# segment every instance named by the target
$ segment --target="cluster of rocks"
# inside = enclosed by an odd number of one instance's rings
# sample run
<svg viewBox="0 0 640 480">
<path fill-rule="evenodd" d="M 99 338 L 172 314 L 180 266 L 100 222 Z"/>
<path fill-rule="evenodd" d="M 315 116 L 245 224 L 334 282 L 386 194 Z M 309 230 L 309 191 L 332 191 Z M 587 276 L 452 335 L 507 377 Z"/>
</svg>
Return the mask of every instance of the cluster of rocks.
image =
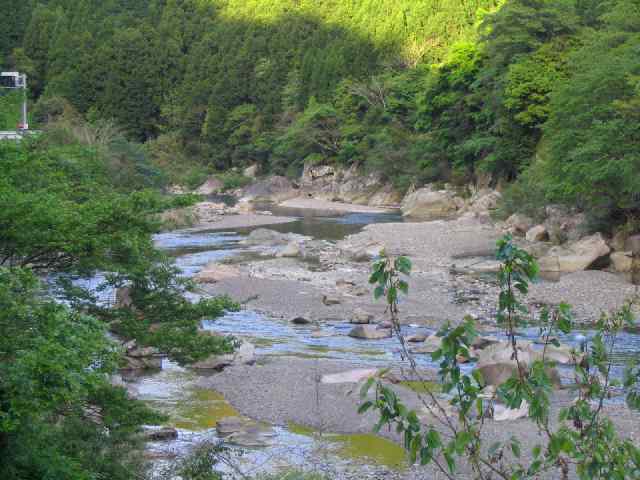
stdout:
<svg viewBox="0 0 640 480">
<path fill-rule="evenodd" d="M 401 209 L 404 216 L 424 220 L 431 220 L 449 218 L 458 215 L 464 218 L 472 218 L 486 221 L 490 221 L 490 212 L 496 208 L 501 197 L 499 192 L 487 188 L 479 189 L 474 189 L 473 193 L 465 199 L 449 186 L 439 190 L 431 184 L 417 190 L 411 191 L 402 199 Z"/>
<path fill-rule="evenodd" d="M 496 386 L 502 384 L 517 372 L 517 363 L 513 357 L 513 347 L 510 343 L 491 336 L 478 336 L 471 345 L 470 358 L 458 360 L 465 363 L 472 360 L 478 361 L 476 367 L 481 371 L 485 384 Z M 523 340 L 518 340 L 517 344 L 518 354 L 518 361 L 522 367 L 529 368 L 534 361 L 543 359 L 562 365 L 572 365 L 579 364 L 583 359 L 584 355 L 566 344 L 555 345 L 542 339 L 543 345 L 537 348 L 535 342 Z M 407 342 L 419 345 L 411 349 L 411 353 L 422 354 L 431 354 L 442 347 L 442 338 L 436 334 L 416 334 L 405 338 Z M 558 379 L 557 372 L 552 376 Z"/>
<path fill-rule="evenodd" d="M 162 368 L 162 361 L 163 355 L 154 347 L 146 347 L 138 346 L 135 340 L 131 340 L 124 343 L 123 346 L 125 352 L 124 359 L 126 363 L 121 368 L 121 370 L 135 370 L 158 369 Z"/>
<path fill-rule="evenodd" d="M 524 238 L 526 248 L 537 257 L 542 271 L 556 273 L 570 273 L 590 269 L 596 269 L 608 267 L 617 272 L 626 273 L 633 270 L 633 251 L 640 253 L 640 235 L 628 236 L 621 232 L 610 239 L 599 233 L 585 235 L 587 228 L 586 216 L 582 213 L 559 206 L 550 205 L 545 210 L 545 220 L 538 224 L 526 215 L 515 214 L 508 218 L 503 227 L 506 232 Z"/>
<path fill-rule="evenodd" d="M 300 181 L 300 190 L 304 195 L 323 200 L 346 202 L 359 205 L 380 206 L 394 206 L 400 203 L 402 196 L 388 183 L 384 182 L 381 176 L 375 173 L 365 174 L 355 166 L 344 169 L 336 166 L 306 164 Z"/>
</svg>

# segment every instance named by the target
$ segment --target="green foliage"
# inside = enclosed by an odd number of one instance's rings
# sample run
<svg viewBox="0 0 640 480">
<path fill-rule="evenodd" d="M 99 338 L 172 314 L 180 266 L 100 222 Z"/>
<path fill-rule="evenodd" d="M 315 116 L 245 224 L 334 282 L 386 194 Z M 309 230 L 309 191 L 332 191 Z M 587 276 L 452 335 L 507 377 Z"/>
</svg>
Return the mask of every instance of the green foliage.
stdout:
<svg viewBox="0 0 640 480">
<path fill-rule="evenodd" d="M 141 447 L 135 435 L 141 424 L 157 422 L 162 419 L 139 403 L 129 399 L 124 389 L 109 385 L 108 376 L 115 368 L 119 353 L 105 335 L 105 325 L 93 318 L 75 312 L 41 296 L 41 285 L 29 270 L 1 268 L 0 273 L 0 439 L 0 474 L 3 478 L 22 479 L 53 477 L 58 478 L 82 479 L 100 476 L 116 479 L 130 479 L 143 472 L 143 465 L 131 451 Z"/>
<path fill-rule="evenodd" d="M 620 438 L 611 420 L 602 414 L 603 403 L 615 381 L 611 377 L 611 356 L 618 333 L 634 323 L 631 306 L 626 306 L 616 313 L 602 316 L 597 325 L 598 332 L 591 341 L 590 349 L 575 368 L 577 400 L 560 411 L 556 427 L 550 423 L 553 382 L 550 371 L 555 365 L 546 358 L 548 345 L 560 345 L 554 336 L 559 333 L 568 334 L 571 330 L 571 308 L 563 303 L 555 310 L 543 310 L 540 320 L 540 335 L 545 345 L 539 359 L 529 364 L 522 363 L 518 356 L 516 328 L 526 320 L 523 316 L 526 311 L 517 295 L 527 295 L 529 282 L 535 278 L 538 267 L 530 255 L 514 245 L 508 236 L 497 242 L 497 257 L 502 263 L 499 275 L 500 292 L 497 322 L 506 329 L 517 373 L 498 387 L 495 396 L 484 395 L 484 382 L 479 369 L 467 375 L 460 367 L 460 358 L 471 358 L 470 350 L 476 335 L 475 322 L 470 317 L 455 327 L 447 325 L 437 334 L 442 337 L 441 347 L 432 354 L 432 360 L 439 362 L 439 375 L 445 397 L 437 397 L 431 390 L 424 391 L 429 400 L 421 398 L 433 421 L 424 424 L 415 413 L 402 403 L 390 387 L 372 376 L 362 387 L 360 413 L 373 409 L 380 413 L 376 431 L 388 424 L 404 437 L 404 445 L 412 462 L 435 465 L 446 478 L 457 478 L 457 465 L 463 462 L 469 465 L 477 478 L 499 477 L 513 479 L 537 478 L 541 475 L 555 475 L 566 479 L 572 464 L 581 479 L 632 479 L 640 477 L 640 450 L 631 440 Z M 507 442 L 497 442 L 487 447 L 483 433 L 486 412 L 491 410 L 497 398 L 510 408 L 519 408 L 526 402 L 529 417 L 538 427 L 542 443 L 535 445 L 528 460 L 524 460 L 519 439 L 515 435 Z M 378 285 L 374 293 L 376 298 L 385 297 L 392 323 L 398 325 L 398 293 L 407 291 L 406 283 L 400 288 L 399 274 L 409 274 L 410 262 L 401 257 L 394 260 L 385 258 L 375 263 L 370 282 Z M 628 404 L 633 408 L 639 407 L 637 391 L 639 379 L 637 369 L 629 368 L 625 378 Z M 396 328 L 396 333 L 415 375 L 421 375 L 405 346 L 400 329 Z M 456 416 L 450 415 L 446 409 L 455 408 Z M 373 396 L 368 392 L 375 386 Z"/>
<path fill-rule="evenodd" d="M 0 347 L 0 477 L 13 479 L 64 478 L 83 480 L 92 478 L 135 479 L 144 473 L 139 434 L 141 425 L 161 421 L 160 417 L 129 398 L 124 389 L 111 386 L 108 379 L 120 363 L 120 351 L 107 335 L 108 330 L 143 346 L 155 346 L 183 365 L 214 354 L 234 351 L 235 340 L 198 334 L 198 327 L 203 319 L 213 320 L 227 309 L 238 309 L 238 305 L 225 297 L 190 302 L 184 294 L 195 289 L 153 245 L 152 236 L 158 228 L 157 214 L 168 208 L 193 203 L 191 196 L 168 201 L 152 190 L 128 191 L 149 185 L 152 174 L 143 169 L 148 166 L 143 150 L 123 139 L 107 122 L 82 123 L 77 120 L 56 122 L 47 132 L 19 143 L 1 142 L 0 151 L 3 173 L 0 183 L 0 266 Z M 127 286 L 132 300 L 109 310 L 92 293 L 77 286 L 72 280 L 92 277 L 100 271 L 107 277 L 97 290 Z M 121 176 L 128 167 L 140 174 L 125 181 Z M 45 286 L 35 280 L 35 273 L 48 279 Z"/>
<path fill-rule="evenodd" d="M 238 189 L 246 186 L 252 182 L 252 179 L 243 175 L 244 174 L 230 170 L 218 176 L 222 183 L 222 191 L 224 192 Z"/>
<path fill-rule="evenodd" d="M 536 210 L 530 203 L 561 202 L 584 208 L 611 224 L 623 223 L 640 209 L 637 196 L 638 88 L 636 55 L 638 40 L 637 0 L 479 0 L 325 1 L 259 0 L 139 2 L 130 3 L 54 0 L 43 3 L 24 2 L 14 18 L 0 29 L 0 37 L 14 43 L 2 46 L 8 63 L 30 74 L 32 98 L 61 96 L 94 123 L 101 118 L 119 125 L 129 140 L 148 141 L 154 164 L 166 167 L 169 180 L 194 186 L 217 171 L 259 163 L 261 171 L 298 176 L 305 162 L 334 163 L 380 173 L 401 189 L 430 182 L 464 184 L 483 178 L 513 182 L 523 175 L 535 180 L 535 202 L 526 202 L 525 209 Z M 511 200 L 521 199 L 516 185 Z M 45 108 L 37 118 L 47 118 Z"/>
<path fill-rule="evenodd" d="M 15 130 L 20 122 L 21 124 L 21 109 L 23 98 L 22 91 L 0 90 L 0 130 Z"/>
<path fill-rule="evenodd" d="M 638 211 L 640 205 L 637 193 L 640 189 L 639 179 L 640 159 L 637 148 L 640 137 L 638 125 L 640 98 L 640 67 L 635 60 L 640 43 L 637 2 L 620 1 L 607 18 L 604 30 L 591 36 L 587 43 L 570 58 L 571 67 L 575 72 L 571 79 L 563 82 L 551 99 L 551 114 L 545 128 L 545 138 L 541 168 L 545 174 L 549 198 L 579 205 L 602 217 L 621 218 Z"/>
</svg>

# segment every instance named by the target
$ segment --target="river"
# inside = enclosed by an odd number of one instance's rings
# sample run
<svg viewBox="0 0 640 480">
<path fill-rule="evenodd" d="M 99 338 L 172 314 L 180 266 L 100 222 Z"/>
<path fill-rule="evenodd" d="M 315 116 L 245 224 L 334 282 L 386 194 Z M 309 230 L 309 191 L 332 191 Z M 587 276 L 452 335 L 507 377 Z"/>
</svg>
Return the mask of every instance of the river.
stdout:
<svg viewBox="0 0 640 480">
<path fill-rule="evenodd" d="M 319 338 L 312 335 L 313 327 L 300 326 L 250 310 L 235 313 L 230 313 L 212 322 L 204 321 L 204 328 L 245 338 L 255 344 L 258 357 L 291 356 L 342 360 L 356 366 L 381 367 L 403 362 L 396 339 L 363 341 L 345 335 L 352 326 L 344 321 L 323 322 L 323 330 L 329 334 Z M 357 469 L 374 472 L 378 469 L 400 469 L 404 466 L 402 451 L 397 445 L 372 435 L 319 435 L 297 425 L 268 426 L 267 447 L 244 450 L 242 454 L 234 453 L 234 468 L 240 468 L 244 475 L 297 466 L 313 467 L 325 472 L 329 468 L 342 470 Z M 137 396 L 169 415 L 171 425 L 178 429 L 177 441 L 151 443 L 148 447 L 151 454 L 166 458 L 183 455 L 200 441 L 217 439 L 215 425 L 219 419 L 239 414 L 218 393 L 198 387 L 198 374 L 165 361 L 162 371 L 130 376 L 126 379 Z M 259 258 L 259 246 L 246 246 L 242 242 L 252 228 L 243 228 L 231 231 L 209 230 L 166 232 L 155 236 L 156 245 L 173 257 L 185 276 L 192 276 L 211 261 L 249 262 Z M 267 227 L 280 232 L 301 234 L 321 240 L 336 241 L 359 231 L 367 224 L 403 221 L 398 213 L 329 215 L 318 212 L 277 210 L 275 214 L 299 217 L 296 221 Z M 621 376 L 624 362 L 640 350 L 640 335 L 626 333 L 620 340 L 616 353 L 615 376 Z M 539 337 L 536 327 L 521 330 L 522 338 L 533 339 Z M 406 335 L 430 330 L 418 325 L 403 326 Z M 427 355 L 418 355 L 417 360 L 422 367 L 436 367 Z M 575 335 L 560 337 L 561 342 L 577 345 Z M 579 332 L 589 337 L 594 333 L 588 330 Z M 159 465 L 168 463 L 164 459 Z"/>
</svg>

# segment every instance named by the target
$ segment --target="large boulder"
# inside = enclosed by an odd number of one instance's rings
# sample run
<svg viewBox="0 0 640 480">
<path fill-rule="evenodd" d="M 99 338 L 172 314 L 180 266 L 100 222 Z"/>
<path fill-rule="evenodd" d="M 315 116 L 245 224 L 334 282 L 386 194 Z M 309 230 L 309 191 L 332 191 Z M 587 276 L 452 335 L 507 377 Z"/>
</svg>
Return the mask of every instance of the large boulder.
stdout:
<svg viewBox="0 0 640 480">
<path fill-rule="evenodd" d="M 158 356 L 144 357 L 132 357 L 125 355 L 124 358 L 126 364 L 120 368 L 123 370 L 129 371 L 132 370 L 154 370 L 162 368 L 162 358 Z"/>
<path fill-rule="evenodd" d="M 402 198 L 401 194 L 393 188 L 391 184 L 385 183 L 380 174 L 372 172 L 368 173 L 354 165 L 348 168 L 343 168 L 331 165 L 320 165 L 307 162 L 304 167 L 303 173 L 300 180 L 301 188 L 305 194 L 316 199 L 334 201 L 373 206 L 386 206 L 399 204 Z"/>
<path fill-rule="evenodd" d="M 400 204 L 402 200 L 402 195 L 390 185 L 385 185 L 380 189 L 375 192 L 368 201 L 368 205 L 373 206 L 379 207 L 396 206 Z"/>
<path fill-rule="evenodd" d="M 337 172 L 335 167 L 328 165 L 315 165 L 311 163 L 306 163 L 304 166 L 301 181 L 303 185 L 309 185 L 318 180 L 323 179 L 332 179 L 337 176 Z"/>
<path fill-rule="evenodd" d="M 344 244 L 340 247 L 342 255 L 347 259 L 354 262 L 368 262 L 380 256 L 385 248 L 382 244 L 376 242 L 372 242 L 364 245 Z"/>
<path fill-rule="evenodd" d="M 485 385 L 496 386 L 496 387 L 501 385 L 511 378 L 518 375 L 518 363 L 523 370 L 526 373 L 534 362 L 541 358 L 541 353 L 533 349 L 530 343 L 526 342 L 518 342 L 517 347 L 518 361 L 515 360 L 512 345 L 508 342 L 500 342 L 489 346 L 477 352 L 478 361 L 476 367 L 481 374 Z M 560 384 L 560 378 L 556 369 L 549 367 L 547 371 L 553 382 L 556 386 Z"/>
<path fill-rule="evenodd" d="M 561 344 L 559 346 L 548 344 L 546 347 L 544 354 L 545 360 L 555 362 L 564 365 L 573 365 L 578 364 L 584 359 L 584 354 L 578 352 L 573 348 L 567 345 Z M 543 352 L 538 350 L 538 358 L 541 358 Z"/>
<path fill-rule="evenodd" d="M 264 447 L 268 445 L 270 439 L 274 436 L 273 429 L 269 426 L 245 417 L 226 417 L 217 421 L 216 425 L 216 429 L 219 436 L 225 439 L 225 442 L 241 447 L 248 448 Z"/>
<path fill-rule="evenodd" d="M 587 225 L 586 215 L 561 205 L 550 205 L 545 208 L 546 219 L 544 225 L 547 230 L 551 243 L 559 244 L 576 241 L 586 233 Z"/>
<path fill-rule="evenodd" d="M 369 324 L 373 318 L 373 315 L 366 311 L 361 308 L 354 309 L 354 311 L 350 320 L 350 323 L 355 324 Z"/>
<path fill-rule="evenodd" d="M 358 325 L 349 332 L 349 336 L 354 338 L 370 340 L 373 340 L 389 338 L 393 335 L 391 329 L 382 329 L 378 328 L 374 325 Z"/>
<path fill-rule="evenodd" d="M 470 204 L 467 209 L 468 211 L 481 214 L 488 213 L 497 208 L 502 195 L 497 191 L 489 189 L 481 189 L 472 196 L 470 200 Z"/>
<path fill-rule="evenodd" d="M 543 225 L 537 225 L 528 230 L 525 236 L 526 240 L 532 242 L 543 241 L 548 240 L 549 236 L 546 227 Z"/>
<path fill-rule="evenodd" d="M 505 222 L 506 226 L 510 232 L 515 234 L 524 235 L 534 226 L 533 220 L 529 217 L 525 215 L 516 213 L 511 215 Z"/>
<path fill-rule="evenodd" d="M 254 201 L 275 202 L 281 202 L 298 196 L 299 192 L 287 178 L 280 176 L 272 176 L 257 181 L 247 187 L 243 191 L 243 197 Z"/>
<path fill-rule="evenodd" d="M 206 267 L 194 276 L 194 281 L 203 284 L 211 284 L 230 279 L 239 277 L 241 274 L 240 270 L 236 267 L 232 265 L 221 264 L 216 262 L 210 262 Z"/>
<path fill-rule="evenodd" d="M 631 272 L 633 263 L 632 251 L 618 251 L 620 252 L 615 252 L 610 255 L 610 258 L 615 270 L 618 272 L 624 273 Z"/>
<path fill-rule="evenodd" d="M 405 338 L 405 341 L 411 343 L 422 343 L 426 341 L 428 335 L 420 333 L 415 333 L 417 334 L 410 335 Z"/>
<path fill-rule="evenodd" d="M 209 177 L 201 186 L 196 189 L 194 193 L 201 195 L 210 195 L 218 192 L 222 190 L 223 186 L 222 182 L 218 178 L 214 177 Z"/>
<path fill-rule="evenodd" d="M 292 241 L 292 237 L 288 234 L 282 233 L 272 230 L 264 228 L 259 228 L 252 231 L 243 241 L 244 244 L 252 246 L 274 246 L 287 245 Z"/>
<path fill-rule="evenodd" d="M 547 272 L 570 273 L 587 269 L 600 258 L 609 254 L 610 248 L 600 232 L 562 247 L 554 247 L 543 257 L 539 261 L 541 271 Z"/>
<path fill-rule="evenodd" d="M 404 217 L 413 217 L 428 220 L 445 218 L 454 214 L 464 205 L 464 201 L 449 190 L 434 190 L 429 187 L 425 187 L 408 194 L 402 201 L 401 209 Z"/>
<path fill-rule="evenodd" d="M 321 377 L 321 383 L 327 384 L 356 383 L 374 376 L 378 373 L 378 369 L 356 369 L 333 374 L 326 374 Z"/>
<path fill-rule="evenodd" d="M 199 362 L 197 362 L 191 365 L 192 368 L 206 370 L 220 370 L 226 367 L 234 364 L 239 365 L 243 364 L 248 365 L 255 363 L 255 348 L 253 344 L 243 341 L 239 348 L 233 354 L 213 355 Z"/>
<path fill-rule="evenodd" d="M 224 203 L 206 202 L 199 202 L 192 207 L 192 212 L 195 218 L 195 223 L 211 223 L 219 220 L 221 216 L 225 214 L 227 209 L 226 205 Z"/>
<path fill-rule="evenodd" d="M 259 169 L 259 165 L 258 164 L 254 164 L 247 167 L 243 170 L 243 175 L 246 177 L 250 178 L 255 179 L 258 173 Z"/>
<path fill-rule="evenodd" d="M 121 370 L 136 370 L 159 369 L 162 367 L 162 356 L 156 347 L 146 346 L 146 347 L 137 345 L 134 339 L 123 344 L 125 351 L 124 359 L 126 363 L 121 368 Z"/>
<path fill-rule="evenodd" d="M 494 404 L 493 411 L 493 420 L 498 421 L 511 421 L 519 419 L 528 417 L 529 408 L 529 404 L 524 400 L 522 400 L 520 407 L 513 409 L 499 403 Z"/>
<path fill-rule="evenodd" d="M 302 251 L 300 243 L 296 241 L 293 241 L 288 243 L 285 247 L 280 250 L 277 254 L 278 257 L 283 257 L 288 258 L 293 257 L 297 257 L 301 255 Z"/>
<path fill-rule="evenodd" d="M 418 354 L 430 354 L 440 349 L 442 345 L 442 337 L 433 334 L 428 336 L 420 346 L 413 349 L 412 348 L 412 352 Z"/>
</svg>

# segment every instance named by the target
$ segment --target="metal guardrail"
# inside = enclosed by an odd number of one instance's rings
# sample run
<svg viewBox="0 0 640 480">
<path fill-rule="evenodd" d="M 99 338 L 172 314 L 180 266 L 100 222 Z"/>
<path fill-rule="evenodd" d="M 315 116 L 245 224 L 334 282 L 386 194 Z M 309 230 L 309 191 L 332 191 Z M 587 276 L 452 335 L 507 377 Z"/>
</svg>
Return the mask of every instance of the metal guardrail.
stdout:
<svg viewBox="0 0 640 480">
<path fill-rule="evenodd" d="M 42 132 L 39 130 L 15 130 L 11 131 L 0 131 L 0 141 L 5 140 L 12 140 L 17 141 L 22 140 L 25 136 L 32 135 L 36 135 Z"/>
<path fill-rule="evenodd" d="M 0 131 L 0 140 L 20 140 L 24 138 L 24 134 L 22 132 L 16 131 Z"/>
</svg>

